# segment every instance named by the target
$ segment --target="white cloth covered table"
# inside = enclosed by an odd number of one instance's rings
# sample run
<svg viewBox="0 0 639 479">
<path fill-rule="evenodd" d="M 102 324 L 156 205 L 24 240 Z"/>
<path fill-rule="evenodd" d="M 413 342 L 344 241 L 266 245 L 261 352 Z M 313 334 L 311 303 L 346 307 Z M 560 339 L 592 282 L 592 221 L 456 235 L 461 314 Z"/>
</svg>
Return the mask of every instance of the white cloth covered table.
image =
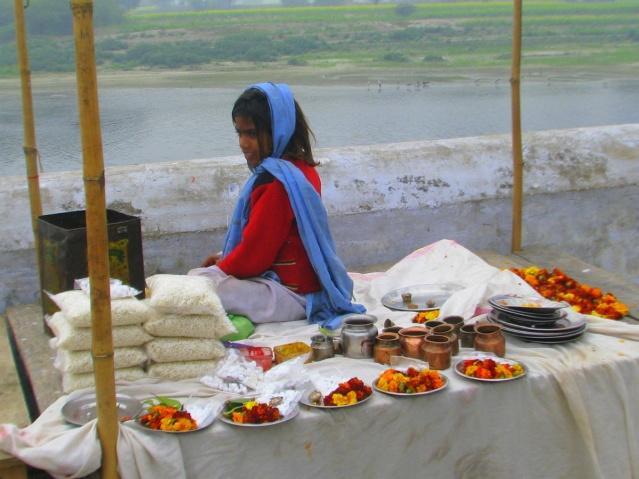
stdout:
<svg viewBox="0 0 639 479">
<path fill-rule="evenodd" d="M 639 478 L 639 327 L 589 316 L 589 330 L 581 340 L 563 345 L 528 344 L 507 336 L 507 357 L 524 362 L 530 371 L 525 378 L 498 384 L 479 383 L 458 377 L 451 369 L 442 372 L 451 380 L 446 390 L 426 396 L 399 399 L 377 393 L 363 405 L 331 412 L 303 407 L 296 419 L 274 427 L 238 428 L 217 421 L 206 430 L 178 435 L 143 431 L 127 426 L 121 428 L 118 454 L 123 478 L 249 478 L 351 477 L 562 478 Z M 379 300 L 389 290 L 414 284 L 456 282 L 467 286 L 444 305 L 441 315 L 460 314 L 468 319 L 486 306 L 486 298 L 499 293 L 533 293 L 532 289 L 511 272 L 497 270 L 455 242 L 444 240 L 417 250 L 384 273 L 354 274 L 356 299 L 381 319 L 391 318 L 400 325 L 409 324 L 413 313 L 388 311 Z M 46 468 L 58 476 L 79 477 L 99 467 L 100 455 L 94 422 L 79 428 L 63 424 L 59 411 L 66 398 L 59 399 L 32 425 L 21 431 L 6 425 L 0 429 L 0 448 L 36 466 Z M 163 383 L 147 381 L 117 387 L 120 392 L 143 398 L 153 394 L 202 397 L 214 396 L 215 392 L 197 382 Z M 297 340 L 307 341 L 318 327 L 301 322 L 259 325 L 252 342 L 270 346 Z M 345 378 L 358 376 L 370 383 L 386 368 L 369 360 L 355 360 L 337 357 L 307 366 L 315 370 L 342 373 Z M 220 393 L 211 400 L 221 401 L 226 397 Z"/>
</svg>

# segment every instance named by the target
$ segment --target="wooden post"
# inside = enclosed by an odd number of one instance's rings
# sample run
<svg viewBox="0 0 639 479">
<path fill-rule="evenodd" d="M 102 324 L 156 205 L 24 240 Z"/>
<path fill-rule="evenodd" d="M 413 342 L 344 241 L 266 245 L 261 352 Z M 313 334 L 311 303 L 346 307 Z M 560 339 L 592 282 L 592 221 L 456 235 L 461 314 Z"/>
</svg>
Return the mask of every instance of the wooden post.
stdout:
<svg viewBox="0 0 639 479">
<path fill-rule="evenodd" d="M 111 319 L 107 227 L 104 168 L 99 111 L 93 25 L 93 0 L 71 0 L 75 49 L 78 104 L 83 155 L 83 171 L 86 206 L 87 258 L 90 282 L 92 339 L 92 352 L 97 398 L 98 432 L 102 448 L 102 478 L 117 478 L 117 443 L 119 424 L 116 410 Z"/>
<path fill-rule="evenodd" d="M 522 0 L 514 0 L 512 52 L 511 91 L 512 138 L 513 164 L 513 190 L 512 213 L 512 239 L 511 248 L 512 252 L 520 251 L 522 239 L 522 216 L 523 194 L 523 169 L 521 127 L 520 92 L 521 39 L 522 35 Z"/>
<path fill-rule="evenodd" d="M 42 214 L 39 180 L 38 161 L 38 153 L 36 145 L 31 84 L 28 52 L 26 44 L 26 33 L 23 0 L 14 0 L 14 9 L 16 40 L 17 58 L 21 81 L 24 141 L 23 148 L 25 157 L 28 189 L 30 201 L 32 230 L 34 237 L 34 244 L 38 271 L 41 272 L 39 257 L 38 217 Z"/>
</svg>

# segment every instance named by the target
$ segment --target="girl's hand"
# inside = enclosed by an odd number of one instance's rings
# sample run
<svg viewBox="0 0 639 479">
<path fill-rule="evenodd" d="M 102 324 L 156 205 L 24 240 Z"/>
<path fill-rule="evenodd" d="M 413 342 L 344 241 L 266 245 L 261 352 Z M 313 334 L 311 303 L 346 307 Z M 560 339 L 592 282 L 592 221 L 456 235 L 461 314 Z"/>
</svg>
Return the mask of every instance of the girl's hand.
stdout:
<svg viewBox="0 0 639 479">
<path fill-rule="evenodd" d="M 214 266 L 221 258 L 222 254 L 221 253 L 217 253 L 207 257 L 203 262 L 201 266 L 202 267 L 207 267 Z"/>
</svg>

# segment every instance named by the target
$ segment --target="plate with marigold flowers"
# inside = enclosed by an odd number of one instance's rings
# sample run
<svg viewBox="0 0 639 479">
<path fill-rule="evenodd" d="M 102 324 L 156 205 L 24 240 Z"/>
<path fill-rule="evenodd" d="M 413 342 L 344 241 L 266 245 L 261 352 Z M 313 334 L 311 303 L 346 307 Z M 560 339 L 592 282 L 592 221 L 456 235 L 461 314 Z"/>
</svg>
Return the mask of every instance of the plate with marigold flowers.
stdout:
<svg viewBox="0 0 639 479">
<path fill-rule="evenodd" d="M 277 406 L 276 402 L 271 401 L 270 403 L 260 402 L 254 397 L 252 398 L 236 398 L 225 402 L 219 417 L 221 421 L 234 426 L 245 427 L 260 427 L 277 425 L 292 419 L 298 414 L 300 408 L 294 407 L 288 414 L 283 415 Z"/>
<path fill-rule="evenodd" d="M 519 379 L 525 376 L 527 372 L 526 368 L 521 362 L 499 357 L 493 357 L 486 355 L 478 355 L 476 356 L 466 357 L 457 362 L 454 368 L 456 373 L 465 378 L 478 381 L 489 382 L 501 382 Z"/>
<path fill-rule="evenodd" d="M 199 431 L 207 427 L 213 423 L 217 412 L 215 407 L 212 403 L 202 404 L 191 404 L 187 406 L 176 399 L 161 396 L 157 396 L 143 402 L 146 408 L 143 413 L 135 418 L 135 422 L 144 429 L 149 431 L 171 433 L 183 433 Z"/>
<path fill-rule="evenodd" d="M 407 370 L 389 369 L 385 370 L 373 383 L 373 387 L 379 392 L 390 395 L 400 397 L 410 397 L 427 395 L 441 391 L 448 385 L 448 381 L 447 377 L 437 371 L 426 368 L 418 369 L 410 366 Z"/>
<path fill-rule="evenodd" d="M 371 387 L 364 383 L 360 378 L 353 377 L 345 381 L 339 383 L 336 388 L 331 391 L 327 394 L 323 395 L 318 391 L 311 391 L 304 394 L 299 402 L 307 406 L 324 409 L 336 409 L 355 406 L 363 403 L 370 399 L 373 391 Z"/>
</svg>

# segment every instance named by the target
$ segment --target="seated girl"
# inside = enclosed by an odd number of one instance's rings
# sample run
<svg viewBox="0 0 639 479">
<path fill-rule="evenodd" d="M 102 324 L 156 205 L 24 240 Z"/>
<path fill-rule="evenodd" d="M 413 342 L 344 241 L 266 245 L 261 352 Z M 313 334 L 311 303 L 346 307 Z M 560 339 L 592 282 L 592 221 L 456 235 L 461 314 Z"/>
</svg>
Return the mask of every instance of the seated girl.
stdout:
<svg viewBox="0 0 639 479">
<path fill-rule="evenodd" d="M 299 320 L 306 318 L 327 327 L 338 327 L 344 314 L 365 312 L 363 306 L 351 303 L 353 284 L 336 252 L 328 224 L 327 212 L 321 201 L 321 185 L 310 143 L 311 132 L 304 115 L 286 84 L 261 83 L 249 87 L 236 101 L 232 111 L 232 118 L 240 146 L 252 174 L 244 186 L 234 212 L 221 254 L 209 256 L 200 268 L 192 270 L 188 274 L 205 275 L 213 280 L 222 303 L 228 313 L 244 315 L 256 323 Z"/>
</svg>

